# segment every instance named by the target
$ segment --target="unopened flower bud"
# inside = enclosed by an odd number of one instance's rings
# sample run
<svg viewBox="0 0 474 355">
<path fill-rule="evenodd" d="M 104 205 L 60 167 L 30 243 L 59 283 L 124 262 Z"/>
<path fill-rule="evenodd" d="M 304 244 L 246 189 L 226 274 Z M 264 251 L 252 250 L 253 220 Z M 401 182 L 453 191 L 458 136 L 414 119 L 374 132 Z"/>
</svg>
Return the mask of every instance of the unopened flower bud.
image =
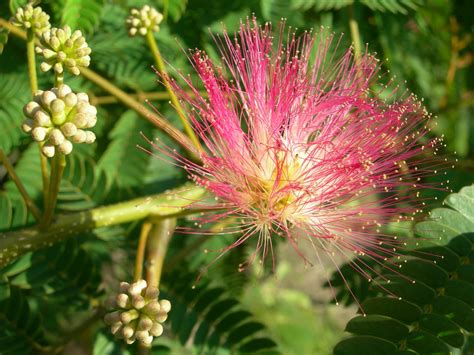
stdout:
<svg viewBox="0 0 474 355">
<path fill-rule="evenodd" d="M 151 286 L 147 286 L 146 280 L 139 280 L 131 284 L 121 282 L 120 286 L 121 292 L 114 298 L 114 302 L 107 301 L 110 311 L 104 320 L 106 324 L 111 325 L 111 331 L 117 337 L 123 337 L 127 344 L 131 344 L 136 340 L 145 345 L 151 344 L 154 337 L 160 336 L 163 332 L 163 327 L 161 324 L 167 317 L 167 313 L 171 308 L 171 302 L 164 300 L 158 302 L 157 297 L 159 293 L 158 288 Z M 117 323 L 117 317 L 120 319 Z"/>
<path fill-rule="evenodd" d="M 69 137 L 74 136 L 77 132 L 77 128 L 75 124 L 71 122 L 67 122 L 61 126 L 61 130 L 63 134 L 67 137 Z"/>
<path fill-rule="evenodd" d="M 121 323 L 116 323 L 111 325 L 111 333 L 114 334 L 112 335 L 121 334 L 123 326 Z"/>
<path fill-rule="evenodd" d="M 130 326 L 127 325 L 123 327 L 122 331 L 122 335 L 125 339 L 130 338 L 134 335 L 134 329 Z"/>
<path fill-rule="evenodd" d="M 63 100 L 59 99 L 56 99 L 52 101 L 50 107 L 53 114 L 58 114 L 63 112 L 65 108 L 65 104 Z"/>
<path fill-rule="evenodd" d="M 141 317 L 137 325 L 137 330 L 143 330 L 147 331 L 151 329 L 153 325 L 153 321 L 148 317 L 144 315 L 144 316 Z"/>
<path fill-rule="evenodd" d="M 139 318 L 140 314 L 137 310 L 132 308 L 129 311 L 123 312 L 120 314 L 120 319 L 122 323 L 127 324 L 136 319 Z"/>
<path fill-rule="evenodd" d="M 34 119 L 35 124 L 39 126 L 47 127 L 51 126 L 52 122 L 51 123 L 51 118 L 48 113 L 41 109 L 36 111 L 33 117 Z"/>
<path fill-rule="evenodd" d="M 107 325 L 111 325 L 120 322 L 120 314 L 117 310 L 116 312 L 109 313 L 105 315 L 104 320 L 104 321 Z"/>
<path fill-rule="evenodd" d="M 39 36 L 50 28 L 49 15 L 43 11 L 40 7 L 34 7 L 31 3 L 26 5 L 18 8 L 14 16 L 11 21 L 13 25 L 27 29 L 34 30 L 35 34 Z"/>
<path fill-rule="evenodd" d="M 85 93 L 76 94 L 66 85 L 62 85 L 57 88 L 45 91 L 38 91 L 35 95 L 32 101 L 26 104 L 23 109 L 25 114 L 31 121 L 26 120 L 22 126 L 24 131 L 31 134 L 34 140 L 39 141 L 48 141 L 48 145 L 53 146 L 57 146 L 57 150 L 50 147 L 41 150 L 46 156 L 51 157 L 57 152 L 64 154 L 70 154 L 73 149 L 73 143 L 93 143 L 96 138 L 94 132 L 78 129 L 81 128 L 91 128 L 97 123 L 97 110 L 89 103 L 89 99 Z M 76 113 L 81 110 L 83 113 Z"/>
<path fill-rule="evenodd" d="M 158 337 L 162 335 L 163 331 L 164 330 L 162 325 L 159 323 L 154 323 L 152 327 L 149 331 L 150 334 L 155 337 Z"/>
<path fill-rule="evenodd" d="M 136 35 L 138 33 L 144 37 L 148 32 L 155 32 L 159 30 L 159 25 L 163 19 L 163 15 L 153 8 L 145 4 L 140 10 L 136 9 L 132 9 L 129 16 L 126 21 L 128 29 L 129 35 L 132 36 Z"/>
<path fill-rule="evenodd" d="M 143 308 L 145 305 L 145 300 L 142 296 L 138 295 L 134 295 L 133 297 L 132 295 L 132 299 L 131 301 L 134 308 L 139 309 Z"/>
<path fill-rule="evenodd" d="M 55 100 L 57 97 L 54 93 L 53 91 L 44 91 L 41 96 L 42 103 L 45 105 L 49 106 L 53 100 Z"/>
<path fill-rule="evenodd" d="M 64 98 L 64 103 L 65 101 L 66 106 L 71 107 L 75 106 L 78 102 L 78 98 L 76 94 L 72 93 L 68 93 Z"/>
<path fill-rule="evenodd" d="M 120 290 L 123 292 L 128 292 L 128 290 L 130 286 L 130 284 L 126 282 L 121 282 L 120 285 Z"/>
<path fill-rule="evenodd" d="M 167 313 L 170 312 L 171 308 L 171 302 L 170 302 L 167 300 L 160 300 L 159 303 L 161 307 L 162 310 Z"/>
<path fill-rule="evenodd" d="M 161 310 L 161 308 L 158 301 L 156 300 L 152 300 L 146 305 L 144 311 L 148 314 L 153 315 L 153 316 L 158 314 Z"/>
<path fill-rule="evenodd" d="M 44 61 L 40 66 L 41 70 L 47 71 L 54 67 L 55 72 L 61 74 L 66 69 L 74 75 L 80 75 L 80 68 L 89 66 L 90 62 L 90 56 L 91 50 L 85 40 L 80 40 L 83 36 L 80 31 L 72 32 L 70 26 L 65 26 L 62 28 L 53 28 L 43 33 L 40 39 L 40 46 L 36 47 L 36 52 L 44 57 Z"/>
<path fill-rule="evenodd" d="M 60 152 L 66 155 L 67 155 L 71 153 L 73 149 L 73 145 L 69 140 L 65 139 L 59 146 L 58 148 Z"/>
<path fill-rule="evenodd" d="M 150 336 L 149 332 L 147 331 L 137 331 L 135 335 L 137 340 L 142 343 L 146 345 L 150 345 L 151 344 L 153 340 L 153 336 Z"/>
<path fill-rule="evenodd" d="M 56 129 L 51 130 L 49 137 L 49 142 L 54 145 L 57 145 L 62 144 L 65 138 L 61 131 L 60 130 L 55 128 Z"/>
<path fill-rule="evenodd" d="M 147 284 L 145 280 L 140 280 L 130 285 L 128 292 L 131 295 L 139 295 L 142 291 L 143 289 L 147 287 Z"/>
<path fill-rule="evenodd" d="M 55 154 L 55 147 L 51 145 L 44 145 L 41 150 L 44 155 L 49 158 L 53 157 Z"/>
<path fill-rule="evenodd" d="M 155 299 L 158 297 L 159 293 L 159 292 L 158 288 L 153 286 L 149 286 L 148 288 L 147 286 L 144 297 L 150 299 Z"/>
<path fill-rule="evenodd" d="M 84 143 L 86 140 L 86 132 L 80 129 L 78 129 L 75 135 L 71 137 L 72 141 L 75 143 Z"/>
<path fill-rule="evenodd" d="M 34 140 L 38 142 L 40 142 L 44 141 L 48 132 L 48 131 L 46 128 L 42 127 L 36 127 L 32 129 L 31 134 Z"/>
<path fill-rule="evenodd" d="M 23 111 L 25 116 L 32 118 L 33 116 L 36 112 L 38 110 L 41 108 L 39 104 L 37 102 L 33 101 L 30 102 L 24 106 Z"/>
<path fill-rule="evenodd" d="M 29 119 L 28 119 L 24 121 L 23 122 L 21 126 L 22 130 L 26 133 L 30 133 L 33 127 L 33 120 Z"/>
<path fill-rule="evenodd" d="M 88 116 L 86 114 L 82 113 L 77 113 L 74 117 L 73 121 L 76 126 L 80 128 L 84 128 L 87 124 L 88 120 Z"/>
<path fill-rule="evenodd" d="M 89 102 L 89 98 L 87 94 L 82 92 L 76 94 L 78 100 L 81 101 Z"/>
<path fill-rule="evenodd" d="M 86 136 L 85 143 L 89 144 L 93 144 L 91 143 L 95 142 L 96 138 L 95 134 L 91 131 L 86 131 Z"/>
<path fill-rule="evenodd" d="M 155 317 L 154 319 L 158 322 L 161 323 L 165 322 L 168 316 L 169 315 L 165 312 L 164 311 L 160 311 Z"/>
</svg>

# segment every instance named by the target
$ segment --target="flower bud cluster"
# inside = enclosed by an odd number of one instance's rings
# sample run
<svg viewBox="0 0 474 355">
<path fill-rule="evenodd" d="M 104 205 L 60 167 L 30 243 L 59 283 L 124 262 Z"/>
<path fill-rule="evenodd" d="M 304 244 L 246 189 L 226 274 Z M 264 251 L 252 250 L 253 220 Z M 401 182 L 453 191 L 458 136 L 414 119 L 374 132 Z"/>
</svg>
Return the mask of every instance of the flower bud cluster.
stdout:
<svg viewBox="0 0 474 355">
<path fill-rule="evenodd" d="M 40 36 L 51 27 L 49 20 L 50 16 L 46 13 L 39 7 L 34 7 L 30 4 L 28 4 L 23 7 L 19 7 L 11 21 L 13 25 L 27 29 L 33 29 L 36 35 Z"/>
<path fill-rule="evenodd" d="M 73 150 L 73 143 L 85 143 L 90 144 L 94 142 L 96 138 L 94 133 L 86 129 L 94 127 L 97 121 L 97 109 L 89 103 L 88 95 L 84 93 L 74 93 L 66 84 L 59 87 L 46 91 L 38 91 L 32 100 L 24 106 L 24 113 L 28 118 L 22 123 L 22 128 L 25 132 L 30 134 L 35 141 L 44 142 L 42 149 L 42 153 L 48 157 L 53 157 L 57 151 L 67 155 Z"/>
<path fill-rule="evenodd" d="M 146 280 L 140 280 L 131 284 L 124 282 L 120 284 L 121 293 L 108 299 L 106 303 L 111 312 L 106 314 L 104 319 L 105 323 L 111 326 L 111 331 L 118 339 L 124 339 L 127 344 L 131 344 L 137 341 L 145 345 L 151 344 L 154 337 L 160 336 L 163 332 L 163 328 L 162 323 L 166 320 L 172 304 L 167 300 L 158 300 L 159 291 L 156 287 L 148 286 Z"/>
<path fill-rule="evenodd" d="M 62 74 L 65 69 L 75 75 L 80 75 L 80 68 L 89 66 L 90 62 L 90 56 L 91 51 L 81 31 L 77 30 L 73 32 L 69 26 L 65 26 L 62 28 L 53 28 L 43 33 L 40 38 L 40 46 L 36 46 L 36 52 L 44 57 L 44 61 L 40 66 L 41 70 L 45 72 L 53 68 L 56 73 Z"/>
<path fill-rule="evenodd" d="M 163 19 L 163 15 L 155 9 L 147 5 L 146 5 L 139 10 L 137 9 L 132 9 L 129 16 L 126 21 L 130 36 L 135 36 L 137 33 L 143 36 L 145 36 L 149 31 L 156 32 L 159 30 L 159 25 Z"/>
</svg>

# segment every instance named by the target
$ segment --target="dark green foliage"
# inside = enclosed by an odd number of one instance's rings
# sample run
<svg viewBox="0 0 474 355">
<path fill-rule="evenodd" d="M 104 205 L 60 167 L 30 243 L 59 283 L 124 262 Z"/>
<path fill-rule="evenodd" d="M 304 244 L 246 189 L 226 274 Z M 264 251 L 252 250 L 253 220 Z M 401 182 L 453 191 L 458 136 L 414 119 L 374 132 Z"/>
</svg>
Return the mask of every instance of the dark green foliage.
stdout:
<svg viewBox="0 0 474 355">
<path fill-rule="evenodd" d="M 0 28 L 0 55 L 2 54 L 5 47 L 8 41 L 8 30 L 7 30 L 4 28 Z"/>
<path fill-rule="evenodd" d="M 462 348 L 467 341 L 468 334 L 473 332 L 474 323 L 474 283 L 472 277 L 472 268 L 474 244 L 474 185 L 462 189 L 459 193 L 450 194 L 444 202 L 452 209 L 442 208 L 433 210 L 430 221 L 419 222 L 415 227 L 415 232 L 423 240 L 417 248 L 410 252 L 408 259 L 400 261 L 400 275 L 384 274 L 384 278 L 375 279 L 372 285 L 368 287 L 369 294 L 379 295 L 375 297 L 366 294 L 358 295 L 366 298 L 360 307 L 364 315 L 351 319 L 345 330 L 355 335 L 337 344 L 334 354 L 363 354 L 369 352 L 370 346 L 366 336 L 375 337 L 383 341 L 380 346 L 389 348 L 388 341 L 393 349 L 410 350 L 420 353 L 450 353 L 449 347 Z M 456 259 L 455 263 L 437 263 L 445 257 Z M 351 280 L 360 276 L 354 275 Z"/>
<path fill-rule="evenodd" d="M 3 354 L 9 355 L 34 353 L 47 348 L 47 344 L 41 318 L 37 311 L 33 310 L 27 300 L 23 291 L 16 287 L 10 287 L 9 298 L 0 300 L 0 348 Z M 4 286 L 0 284 L 0 288 Z"/>
<path fill-rule="evenodd" d="M 226 289 L 216 286 L 206 278 L 197 281 L 195 273 L 188 273 L 183 268 L 167 275 L 163 282 L 162 287 L 166 297 L 173 303 L 173 311 L 170 316 L 171 328 L 178 337 L 181 344 L 192 344 L 199 353 L 214 353 L 221 348 L 226 348 L 238 353 L 251 353 L 262 350 L 275 350 L 276 343 L 266 336 L 268 332 L 263 324 L 252 320 L 252 315 L 244 310 L 237 299 L 232 296 Z"/>
<path fill-rule="evenodd" d="M 383 71 L 390 70 L 383 82 L 395 74 L 400 93 L 407 88 L 424 99 L 429 111 L 437 117 L 429 124 L 436 135 L 445 134 L 447 147 L 440 154 L 457 152 L 462 159 L 455 169 L 437 179 L 451 180 L 449 186 L 454 189 L 471 183 L 474 151 L 473 97 L 474 70 L 467 65 L 474 49 L 472 40 L 455 52 L 453 42 L 472 32 L 472 3 L 467 1 L 407 0 L 149 0 L 43 0 L 40 5 L 50 14 L 54 27 L 66 24 L 83 31 L 92 50 L 92 68 L 126 92 L 137 94 L 164 90 L 152 68 L 153 60 L 143 38 L 129 38 L 124 23 L 130 7 L 152 3 L 164 13 L 166 18 L 156 36 L 160 49 L 170 68 L 170 74 L 180 80 L 174 68 L 188 74 L 192 69 L 186 58 L 187 48 L 203 48 L 214 58 L 220 58 L 209 32 L 220 33 L 224 27 L 233 34 L 241 20 L 255 12 L 259 22 L 272 21 L 275 28 L 282 17 L 297 31 L 328 26 L 337 33 L 344 32 L 341 48 L 351 43 L 349 19 L 358 21 L 362 43 L 368 43 L 369 51 L 378 53 Z M 447 353 L 454 348 L 468 354 L 474 351 L 474 333 L 473 207 L 474 189 L 466 188 L 461 193 L 450 195 L 445 203 L 452 208 L 432 209 L 431 220 L 416 224 L 419 245 L 409 245 L 413 250 L 395 272 L 379 270 L 391 283 L 378 279 L 370 282 L 353 272 L 349 264 L 341 269 L 367 316 L 354 318 L 346 329 L 357 335 L 342 341 L 335 348 L 335 354 L 380 354 Z M 95 230 L 63 243 L 23 256 L 0 272 L 0 354 L 38 353 L 50 344 L 56 351 L 71 329 L 92 313 L 104 298 L 99 284 L 110 293 L 119 280 L 130 280 L 140 224 L 135 223 Z M 267 327 L 257 321 L 238 301 L 248 285 L 248 273 L 236 271 L 249 255 L 245 247 L 234 250 L 218 261 L 192 289 L 199 271 L 213 261 L 217 253 L 202 254 L 202 248 L 195 248 L 163 281 L 163 296 L 172 299 L 173 308 L 165 335 L 155 341 L 152 354 L 184 353 L 190 349 L 205 354 L 219 352 L 275 354 L 278 350 Z M 95 129 L 98 142 L 91 146 L 76 146 L 70 158 L 61 184 L 57 208 L 60 213 L 72 213 L 175 187 L 186 180 L 185 172 L 139 149 L 153 150 L 142 135 L 179 149 L 152 125 L 118 102 L 99 105 L 99 121 Z M 28 80 L 24 42 L 0 29 L 0 96 L 0 148 L 5 151 L 30 195 L 41 208 L 43 201 L 38 149 L 19 128 L 23 118 L 22 107 L 31 97 Z M 15 185 L 0 167 L 0 232 L 17 229 L 34 224 Z M 134 354 L 136 349 L 115 341 L 101 323 L 95 322 L 93 354 Z M 99 98 L 110 95 L 84 79 L 66 75 L 65 80 L 75 89 Z M 179 233 L 172 240 L 168 255 L 170 260 L 195 240 Z M 334 277 L 332 283 L 340 303 L 353 302 L 341 277 Z M 28 0 L 0 1 L 0 16 L 5 19 Z M 168 121 L 182 127 L 167 101 L 152 102 Z M 222 237 L 205 243 L 209 249 L 221 249 L 230 239 Z M 46 89 L 52 86 L 52 76 L 38 71 L 40 87 Z M 402 298 L 389 297 L 379 288 L 380 284 Z M 459 60 L 451 80 L 448 75 L 454 57 Z M 180 226 L 192 225 L 192 221 L 181 221 Z M 440 198 L 444 193 L 432 192 Z"/>
<path fill-rule="evenodd" d="M 99 21 L 101 11 L 103 2 L 102 0 L 64 0 L 64 5 L 62 11 L 62 24 L 68 25 L 72 28 L 82 30 L 88 33 L 92 32 Z"/>
</svg>

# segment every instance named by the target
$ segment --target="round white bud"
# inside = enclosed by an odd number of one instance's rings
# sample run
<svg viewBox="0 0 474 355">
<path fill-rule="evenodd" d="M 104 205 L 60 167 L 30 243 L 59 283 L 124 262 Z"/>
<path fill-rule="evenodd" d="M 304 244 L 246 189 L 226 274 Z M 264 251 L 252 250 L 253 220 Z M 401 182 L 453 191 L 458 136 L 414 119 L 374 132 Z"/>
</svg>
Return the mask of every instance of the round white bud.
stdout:
<svg viewBox="0 0 474 355">
<path fill-rule="evenodd" d="M 86 131 L 86 136 L 85 143 L 90 144 L 92 144 L 96 139 L 96 135 L 91 131 Z"/>
<path fill-rule="evenodd" d="M 55 128 L 56 129 L 52 129 L 49 135 L 49 142 L 54 145 L 59 145 L 64 142 L 65 138 L 61 131 L 59 129 Z"/>
<path fill-rule="evenodd" d="M 46 157 L 51 158 L 55 155 L 55 147 L 51 145 L 44 145 L 41 150 L 42 150 L 42 152 Z"/>
<path fill-rule="evenodd" d="M 21 126 L 22 130 L 26 133 L 30 133 L 33 127 L 33 120 L 29 119 L 28 119 L 24 121 L 23 122 Z"/>
<path fill-rule="evenodd" d="M 84 143 L 86 140 L 86 136 L 87 138 L 86 132 L 80 129 L 78 129 L 76 134 L 73 136 L 71 138 L 74 143 Z"/>
<path fill-rule="evenodd" d="M 159 303 L 162 310 L 167 313 L 170 312 L 171 308 L 171 302 L 167 300 L 163 299 L 164 300 L 160 300 Z"/>
<path fill-rule="evenodd" d="M 152 336 L 157 337 L 161 336 L 163 333 L 163 326 L 159 323 L 153 323 L 153 325 L 149 331 L 149 332 Z"/>
<path fill-rule="evenodd" d="M 36 127 L 32 129 L 31 134 L 34 140 L 38 142 L 40 142 L 44 141 L 48 132 L 48 131 L 46 128 L 42 127 Z"/>
<path fill-rule="evenodd" d="M 41 109 L 40 105 L 36 102 L 34 101 L 30 101 L 29 103 L 24 106 L 23 111 L 25 115 L 26 116 L 31 118 L 35 114 L 37 110 Z"/>
<path fill-rule="evenodd" d="M 69 137 L 74 136 L 77 132 L 77 128 L 75 124 L 71 122 L 66 122 L 61 126 L 61 130 L 63 134 L 67 137 Z"/>
<path fill-rule="evenodd" d="M 69 140 L 65 139 L 58 147 L 60 152 L 66 155 L 70 154 L 71 153 L 73 149 L 73 145 Z"/>
</svg>

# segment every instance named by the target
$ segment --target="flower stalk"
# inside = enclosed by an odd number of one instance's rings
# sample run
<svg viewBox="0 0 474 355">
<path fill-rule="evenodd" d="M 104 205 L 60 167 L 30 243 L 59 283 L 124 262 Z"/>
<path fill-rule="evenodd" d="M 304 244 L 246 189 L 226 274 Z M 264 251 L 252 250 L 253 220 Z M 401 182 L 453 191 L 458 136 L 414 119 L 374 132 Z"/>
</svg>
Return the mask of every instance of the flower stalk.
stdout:
<svg viewBox="0 0 474 355">
<path fill-rule="evenodd" d="M 65 155 L 59 152 L 57 152 L 53 159 L 51 166 L 51 177 L 47 200 L 45 202 L 45 210 L 43 218 L 41 225 L 41 228 L 47 228 L 51 223 L 53 218 L 58 196 L 60 184 L 65 167 L 66 163 Z"/>
<path fill-rule="evenodd" d="M 35 48 L 35 33 L 33 28 L 29 28 L 27 31 L 26 38 L 27 60 L 28 64 L 28 73 L 30 84 L 30 89 L 33 97 L 38 90 L 38 86 L 36 69 Z M 48 167 L 47 159 L 41 152 L 42 148 L 42 144 L 38 144 L 40 157 L 40 163 L 42 179 L 43 187 L 43 195 L 45 200 L 47 197 L 47 192 L 49 184 Z"/>
<path fill-rule="evenodd" d="M 350 31 L 352 40 L 354 47 L 354 58 L 356 62 L 359 62 L 362 54 L 362 50 L 360 36 L 359 28 L 357 20 L 355 18 L 354 11 L 354 7 L 352 4 L 349 9 L 349 16 L 350 14 L 349 23 Z"/>
<path fill-rule="evenodd" d="M 139 281 L 137 280 L 143 279 L 143 267 L 145 252 L 147 241 L 152 225 L 149 221 L 144 221 L 142 225 L 137 249 L 137 253 L 135 262 L 134 277 L 134 282 Z"/>
<path fill-rule="evenodd" d="M 146 274 L 146 280 L 149 285 L 159 287 L 164 261 L 170 240 L 173 234 L 176 224 L 176 218 L 167 218 L 153 224 L 148 236 L 146 248 L 146 260 L 145 264 Z"/>
<path fill-rule="evenodd" d="M 146 41 L 152 52 L 152 54 L 164 85 L 169 95 L 171 103 L 172 103 L 181 121 L 185 131 L 187 135 L 191 140 L 196 148 L 200 151 L 202 150 L 199 140 L 194 132 L 187 119 L 184 111 L 170 83 L 169 79 L 164 62 L 161 55 L 158 45 L 153 35 L 153 32 L 149 30 L 146 35 Z"/>
<path fill-rule="evenodd" d="M 35 34 L 33 29 L 29 29 L 25 32 L 27 32 L 26 45 L 27 51 L 28 73 L 30 83 L 30 87 L 32 95 L 34 95 L 38 89 L 37 75 L 36 71 L 35 48 Z"/>
</svg>

